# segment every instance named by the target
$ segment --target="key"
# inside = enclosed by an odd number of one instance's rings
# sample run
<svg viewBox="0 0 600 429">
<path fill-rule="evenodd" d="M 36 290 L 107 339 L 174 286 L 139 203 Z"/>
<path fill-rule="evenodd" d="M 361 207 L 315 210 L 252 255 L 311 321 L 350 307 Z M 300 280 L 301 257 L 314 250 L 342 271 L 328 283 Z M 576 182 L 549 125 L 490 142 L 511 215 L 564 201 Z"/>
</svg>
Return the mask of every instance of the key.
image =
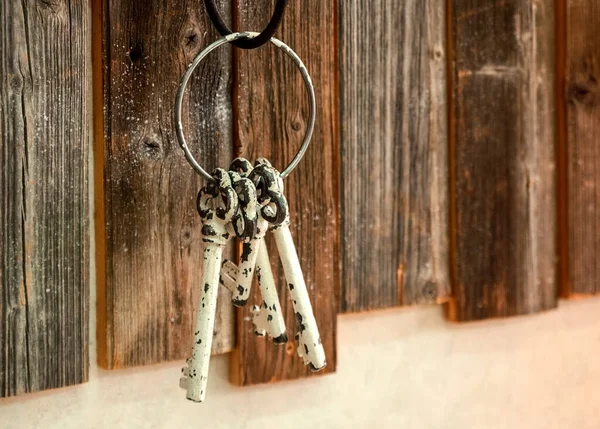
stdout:
<svg viewBox="0 0 600 429">
<path fill-rule="evenodd" d="M 229 173 L 239 198 L 240 206 L 245 206 L 247 212 L 243 217 L 252 221 L 252 228 L 242 228 L 243 222 L 237 222 L 236 235 L 244 240 L 239 269 L 232 261 L 224 260 L 220 282 L 232 292 L 232 299 L 236 305 L 245 304 L 249 296 L 253 275 L 253 270 L 256 269 L 263 302 L 262 306 L 254 306 L 252 310 L 253 319 L 256 334 L 262 336 L 268 333 L 276 344 L 282 344 L 287 342 L 287 336 L 285 332 L 285 326 L 281 310 L 266 248 L 263 241 L 269 225 L 260 213 L 257 198 L 256 189 L 253 182 L 247 178 L 253 169 L 250 162 L 242 158 L 236 158 L 231 164 Z M 247 190 L 248 182 L 252 185 Z"/>
<path fill-rule="evenodd" d="M 254 305 L 251 311 L 255 328 L 255 334 L 259 336 L 264 336 L 267 334 L 271 337 L 274 343 L 279 345 L 286 344 L 288 340 L 284 318 L 277 291 L 265 241 L 263 240 L 260 244 L 257 262 L 257 275 L 263 302 L 260 306 Z"/>
<path fill-rule="evenodd" d="M 261 178 L 268 176 L 266 172 L 276 176 L 276 186 L 268 179 L 256 186 L 260 201 L 267 194 L 270 202 L 263 207 L 262 214 L 265 219 L 274 221 L 270 229 L 274 236 L 288 286 L 292 303 L 300 331 L 296 336 L 298 343 L 297 353 L 303 360 L 305 365 L 309 365 L 312 371 L 319 371 L 327 365 L 324 351 L 299 261 L 289 226 L 290 222 L 287 202 L 283 194 L 283 183 L 278 172 L 273 168 L 267 160 L 259 159 L 253 171 L 254 175 L 261 175 Z M 282 222 L 278 224 L 283 214 L 285 217 Z M 257 180 L 252 179 L 256 184 Z"/>
<path fill-rule="evenodd" d="M 266 245 L 263 239 L 259 244 L 258 253 L 256 261 L 256 272 L 261 293 L 262 303 L 260 306 L 253 306 L 251 313 L 256 335 L 261 336 L 269 335 L 275 344 L 285 344 L 288 340 L 285 324 L 273 275 Z M 238 274 L 238 267 L 231 261 L 226 260 L 222 265 L 220 282 L 230 290 L 236 288 L 236 281 Z M 258 225 L 259 229 L 267 230 L 268 224 L 261 216 Z"/>
<path fill-rule="evenodd" d="M 257 224 L 258 215 L 257 213 L 258 205 L 256 191 L 255 187 L 252 181 L 236 171 L 230 171 L 229 174 L 231 178 L 233 187 L 238 195 L 239 202 L 238 213 L 234 214 L 233 228 L 237 236 L 243 241 L 239 267 L 236 277 L 236 286 L 230 289 L 232 293 L 232 301 L 235 306 L 240 307 L 245 306 L 249 298 L 258 250 L 258 245 L 266 233 L 266 228 L 262 231 L 258 231 Z M 234 169 L 245 160 L 237 158 L 232 164 L 231 169 Z"/>
<path fill-rule="evenodd" d="M 231 221 L 238 208 L 237 195 L 231 186 L 231 182 L 228 173 L 222 169 L 217 169 L 212 173 L 217 183 L 209 183 L 201 190 L 198 196 L 198 210 L 203 222 L 202 231 L 202 240 L 205 244 L 203 252 L 203 267 L 201 279 L 201 296 L 197 311 L 196 325 L 191 356 L 187 361 L 187 368 L 183 368 L 180 386 L 187 390 L 187 398 L 196 402 L 202 402 L 205 398 L 217 302 L 219 279 L 223 249 L 230 236 L 229 230 Z"/>
<path fill-rule="evenodd" d="M 296 337 L 298 341 L 298 354 L 303 360 L 305 365 L 309 365 L 312 371 L 316 372 L 326 367 L 326 358 L 308 294 L 298 257 L 289 228 L 289 217 L 285 222 L 271 230 L 275 238 L 276 244 L 288 285 L 290 296 L 298 324 L 299 331 Z"/>
</svg>

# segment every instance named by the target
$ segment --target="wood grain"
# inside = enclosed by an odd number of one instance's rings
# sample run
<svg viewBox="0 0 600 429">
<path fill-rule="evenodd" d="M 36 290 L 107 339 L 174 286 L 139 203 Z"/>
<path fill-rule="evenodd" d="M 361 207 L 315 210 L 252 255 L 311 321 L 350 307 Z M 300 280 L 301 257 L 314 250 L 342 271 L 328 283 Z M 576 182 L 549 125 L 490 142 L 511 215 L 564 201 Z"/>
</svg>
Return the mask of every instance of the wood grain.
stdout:
<svg viewBox="0 0 600 429">
<path fill-rule="evenodd" d="M 557 298 L 557 241 L 555 169 L 554 34 L 554 2 L 550 0 L 537 1 L 529 0 L 495 1 L 453 0 L 451 8 L 451 50 L 452 54 L 451 127 L 453 206 L 452 236 L 453 244 L 454 296 L 449 308 L 449 318 L 462 321 L 530 313 L 553 308 Z"/>
<path fill-rule="evenodd" d="M 600 36 L 598 25 L 600 18 L 600 4 L 592 0 L 566 0 L 566 38 L 565 77 L 564 88 L 566 116 L 566 187 L 567 199 L 566 227 L 568 248 L 566 285 L 563 291 L 565 295 L 592 295 L 600 292 L 600 269 L 597 264 L 600 254 L 600 224 L 597 207 L 600 202 L 600 148 L 598 144 L 600 133 L 600 54 L 598 47 Z"/>
<path fill-rule="evenodd" d="M 285 181 L 285 191 L 290 205 L 292 224 L 290 228 L 293 235 L 323 343 L 328 364 L 324 372 L 333 372 L 336 367 L 336 319 L 339 282 L 338 168 L 337 161 L 337 69 L 335 45 L 337 26 L 334 0 L 311 2 L 296 0 L 289 3 L 282 26 L 276 35 L 298 53 L 311 73 L 315 88 L 318 110 L 316 127 L 311 146 L 301 164 Z M 235 136 L 238 153 L 252 160 L 260 156 L 270 159 L 276 168 L 282 169 L 292 159 L 302 140 L 308 116 L 308 100 L 300 74 L 291 60 L 273 46 L 266 46 L 252 51 L 234 50 L 235 77 L 234 94 L 234 114 Z M 310 371 L 297 355 L 293 338 L 298 328 L 288 297 L 287 289 L 274 243 L 270 242 L 269 248 L 275 275 L 279 277 L 279 294 L 282 304 L 290 340 L 285 346 L 276 346 L 269 339 L 255 337 L 251 321 L 247 320 L 250 310 L 247 306 L 238 312 L 237 347 L 231 358 L 231 378 L 234 383 L 245 385 L 288 379 L 309 375 Z M 263 29 L 274 4 L 247 0 L 236 0 L 235 4 L 236 28 L 247 30 Z M 248 306 L 260 303 L 256 283 Z"/>
<path fill-rule="evenodd" d="M 90 136 L 88 124 L 91 110 L 89 93 L 91 73 L 88 42 L 90 27 L 88 3 L 84 1 L 47 2 L 3 0 L 0 5 L 0 126 L 0 396 L 4 397 L 86 382 L 88 376 L 89 241 L 88 161 Z"/>
<path fill-rule="evenodd" d="M 95 45 L 97 74 L 96 149 L 97 234 L 98 250 L 98 359 L 101 366 L 111 368 L 126 367 L 184 358 L 190 354 L 191 335 L 200 287 L 201 247 L 200 220 L 195 208 L 196 195 L 203 182 L 187 163 L 176 141 L 172 119 L 174 102 L 179 79 L 195 55 L 218 37 L 206 18 L 202 1 L 186 2 L 176 0 L 139 2 L 131 0 L 98 0 L 95 5 Z M 183 117 L 191 150 L 209 171 L 214 167 L 228 165 L 231 155 L 231 50 L 224 46 L 203 62 L 190 82 Z M 213 349 L 215 353 L 230 351 L 233 345 L 233 311 L 226 292 L 222 292 Z M 229 13 L 229 5 L 223 1 L 220 5 L 225 14 Z"/>
<path fill-rule="evenodd" d="M 342 197 L 341 205 L 342 263 L 342 284 L 340 306 L 342 312 L 362 311 L 411 304 L 443 302 L 448 298 L 450 287 L 448 259 L 447 112 L 445 42 L 445 0 L 416 1 L 366 0 L 339 2 L 340 113 Z"/>
</svg>

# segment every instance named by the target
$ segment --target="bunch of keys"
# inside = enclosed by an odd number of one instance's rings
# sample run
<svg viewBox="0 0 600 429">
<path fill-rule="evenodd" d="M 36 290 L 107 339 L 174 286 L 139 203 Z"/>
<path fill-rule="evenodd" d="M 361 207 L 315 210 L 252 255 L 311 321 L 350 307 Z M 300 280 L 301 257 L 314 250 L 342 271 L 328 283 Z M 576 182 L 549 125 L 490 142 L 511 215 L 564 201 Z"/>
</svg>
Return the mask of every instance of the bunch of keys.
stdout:
<svg viewBox="0 0 600 429">
<path fill-rule="evenodd" d="M 265 158 L 259 158 L 253 165 L 241 157 L 233 161 L 228 172 L 217 167 L 210 175 L 199 165 L 190 152 L 184 137 L 181 116 L 184 91 L 192 72 L 211 51 L 222 45 L 239 39 L 256 37 L 257 33 L 246 32 L 229 34 L 210 45 L 196 57 L 184 75 L 177 95 L 175 114 L 177 137 L 188 161 L 196 171 L 206 179 L 207 183 L 199 192 L 197 206 L 202 222 L 202 239 L 204 246 L 200 301 L 197 308 L 197 316 L 191 355 L 182 371 L 180 386 L 187 390 L 187 398 L 196 402 L 203 402 L 206 391 L 219 284 L 225 286 L 232 294 L 232 301 L 235 306 L 244 307 L 249 299 L 253 278 L 256 273 L 263 303 L 252 307 L 251 312 L 256 335 L 271 337 L 275 344 L 285 344 L 289 340 L 264 237 L 269 232 L 274 236 L 297 321 L 298 331 L 295 336 L 298 354 L 313 371 L 319 371 L 326 366 L 325 355 L 297 254 L 289 228 L 290 221 L 288 204 L 283 192 L 283 180 L 297 165 L 308 148 L 314 127 L 316 112 L 314 91 L 310 77 L 300 58 L 285 44 L 273 37 L 269 40 L 292 58 L 302 74 L 309 96 L 310 120 L 301 148 L 287 168 L 280 173 Z M 223 261 L 223 249 L 233 235 L 243 242 L 239 265 L 227 260 Z"/>
</svg>

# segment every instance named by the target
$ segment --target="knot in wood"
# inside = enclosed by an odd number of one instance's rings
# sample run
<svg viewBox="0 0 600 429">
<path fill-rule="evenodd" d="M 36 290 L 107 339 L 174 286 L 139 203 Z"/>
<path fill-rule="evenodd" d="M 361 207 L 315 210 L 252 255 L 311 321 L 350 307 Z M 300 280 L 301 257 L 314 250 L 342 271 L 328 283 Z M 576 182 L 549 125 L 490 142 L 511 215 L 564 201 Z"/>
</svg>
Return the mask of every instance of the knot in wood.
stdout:
<svg viewBox="0 0 600 429">
<path fill-rule="evenodd" d="M 155 160 L 158 160 L 162 158 L 163 152 L 162 145 L 157 136 L 144 136 L 142 139 L 141 151 L 145 157 Z"/>
<path fill-rule="evenodd" d="M 40 4 L 44 7 L 51 10 L 53 14 L 54 13 L 58 13 L 61 10 L 63 5 L 65 2 L 62 0 L 40 0 Z"/>
<path fill-rule="evenodd" d="M 595 77 L 591 75 L 581 78 L 576 80 L 571 86 L 569 90 L 569 95 L 572 100 L 577 103 L 582 105 L 591 107 L 595 106 L 596 102 L 596 94 L 598 90 L 598 85 Z"/>
<path fill-rule="evenodd" d="M 437 288 L 438 290 L 436 283 L 432 281 L 427 281 L 429 282 L 426 282 L 421 291 L 422 296 L 426 302 L 434 302 L 437 298 Z"/>
<path fill-rule="evenodd" d="M 183 30 L 182 41 L 182 45 L 187 53 L 192 54 L 196 52 L 199 48 L 201 39 L 199 33 L 195 27 L 191 26 Z"/>
</svg>

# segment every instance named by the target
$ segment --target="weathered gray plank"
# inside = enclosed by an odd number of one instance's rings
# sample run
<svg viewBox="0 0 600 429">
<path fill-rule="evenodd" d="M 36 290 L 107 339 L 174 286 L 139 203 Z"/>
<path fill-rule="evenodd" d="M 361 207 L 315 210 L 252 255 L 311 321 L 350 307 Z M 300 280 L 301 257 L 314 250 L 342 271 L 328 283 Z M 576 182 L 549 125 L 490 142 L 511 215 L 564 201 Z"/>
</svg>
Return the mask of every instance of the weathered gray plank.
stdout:
<svg viewBox="0 0 600 429">
<path fill-rule="evenodd" d="M 104 104 L 104 112 L 98 111 L 96 126 L 97 210 L 98 274 L 98 359 L 101 366 L 112 368 L 149 364 L 188 357 L 191 351 L 191 335 L 200 286 L 201 252 L 200 220 L 195 208 L 196 195 L 203 182 L 187 164 L 175 138 L 172 112 L 179 79 L 195 55 L 218 36 L 206 17 L 203 2 L 165 1 L 104 0 L 96 2 L 95 34 L 97 59 L 97 106 Z M 183 116 L 189 142 L 193 152 L 207 169 L 228 165 L 232 152 L 230 86 L 231 50 L 226 46 L 213 53 L 200 67 L 190 83 Z M 221 305 L 213 352 L 227 352 L 233 347 L 233 308 L 222 290 Z M 221 10 L 228 15 L 229 2 L 221 1 Z"/>
<path fill-rule="evenodd" d="M 88 342 L 89 256 L 88 159 L 90 107 L 89 23 L 89 3 L 84 1 L 47 2 L 2 0 L 0 7 L 0 195 L 0 396 L 9 396 L 85 382 L 88 376 Z"/>
<path fill-rule="evenodd" d="M 447 112 L 446 107 L 445 0 L 416 1 L 412 0 L 353 0 L 339 3 L 340 110 L 342 211 L 341 215 L 342 247 L 342 285 L 339 308 L 343 313 L 403 305 L 446 301 L 450 288 L 448 261 Z"/>
<path fill-rule="evenodd" d="M 454 244 L 451 259 L 455 276 L 452 301 L 449 306 L 449 318 L 460 321 L 531 313 L 555 307 L 557 302 L 557 235 L 554 72 L 554 0 L 519 0 L 500 2 L 492 0 L 453 0 L 451 10 L 452 78 L 451 127 L 453 206 L 452 238 Z"/>
</svg>

